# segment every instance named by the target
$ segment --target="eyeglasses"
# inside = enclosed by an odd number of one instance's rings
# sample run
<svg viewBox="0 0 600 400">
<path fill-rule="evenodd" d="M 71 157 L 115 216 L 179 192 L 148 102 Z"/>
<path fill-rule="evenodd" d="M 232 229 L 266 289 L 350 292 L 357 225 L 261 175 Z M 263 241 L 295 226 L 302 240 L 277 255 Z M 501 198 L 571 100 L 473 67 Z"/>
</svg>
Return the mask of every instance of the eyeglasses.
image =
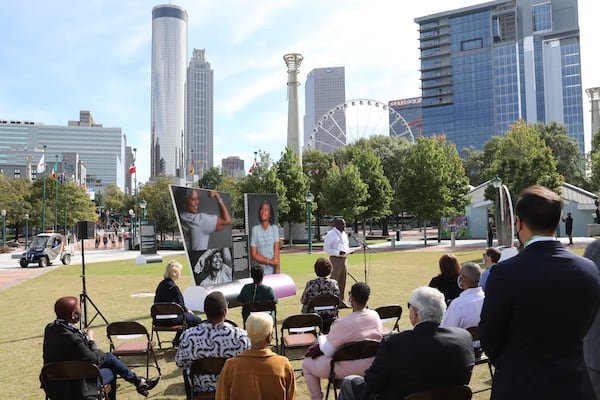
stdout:
<svg viewBox="0 0 600 400">
<path fill-rule="evenodd" d="M 483 253 L 483 257 L 485 257 L 490 256 L 486 253 Z"/>
<path fill-rule="evenodd" d="M 411 305 L 409 301 L 407 304 L 408 309 L 412 308 L 411 307 Z"/>
</svg>

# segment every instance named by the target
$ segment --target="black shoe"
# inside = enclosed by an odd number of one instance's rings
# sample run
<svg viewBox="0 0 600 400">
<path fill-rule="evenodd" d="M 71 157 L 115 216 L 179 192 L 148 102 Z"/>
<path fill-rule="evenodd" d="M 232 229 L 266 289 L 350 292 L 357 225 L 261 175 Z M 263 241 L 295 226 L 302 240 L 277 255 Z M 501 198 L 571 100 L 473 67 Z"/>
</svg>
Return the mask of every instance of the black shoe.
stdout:
<svg viewBox="0 0 600 400">
<path fill-rule="evenodd" d="M 158 383 L 160 379 L 160 376 L 159 378 L 152 380 L 147 380 L 142 378 L 139 385 L 136 387 L 136 391 L 140 394 L 146 397 L 149 395 L 149 390 L 153 389 Z"/>
</svg>

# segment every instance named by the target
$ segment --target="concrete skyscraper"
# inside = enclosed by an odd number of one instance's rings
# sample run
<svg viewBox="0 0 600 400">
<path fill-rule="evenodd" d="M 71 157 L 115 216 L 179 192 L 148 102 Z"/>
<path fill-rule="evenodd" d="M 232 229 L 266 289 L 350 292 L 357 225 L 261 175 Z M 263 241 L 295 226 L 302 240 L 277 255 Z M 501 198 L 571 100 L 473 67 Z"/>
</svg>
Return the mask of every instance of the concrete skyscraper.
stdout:
<svg viewBox="0 0 600 400">
<path fill-rule="evenodd" d="M 205 61 L 205 49 L 194 49 L 187 72 L 187 102 L 186 107 L 187 111 L 186 118 L 186 140 L 185 144 L 188 176 L 191 170 L 192 159 L 194 163 L 194 174 L 201 176 L 205 170 L 213 166 L 213 115 L 214 111 L 213 102 L 214 95 L 213 88 L 213 72 L 209 62 Z"/>
<path fill-rule="evenodd" d="M 164 175 L 175 176 L 185 180 L 184 138 L 185 118 L 185 88 L 187 60 L 187 24 L 188 16 L 186 10 L 178 6 L 169 4 L 154 7 L 152 11 L 152 55 L 151 78 L 151 169 L 150 178 Z"/>
<path fill-rule="evenodd" d="M 304 142 L 304 147 L 306 148 L 311 139 L 316 124 L 329 110 L 338 105 L 342 104 L 346 101 L 345 88 L 345 67 L 329 67 L 327 68 L 315 68 L 308 74 L 305 87 Z M 320 135 L 323 139 L 315 143 L 314 149 L 330 153 L 340 146 L 340 142 L 333 137 L 328 138 L 328 135 Z M 338 122 L 339 128 L 343 130 L 345 135 L 345 118 L 338 118 Z M 327 131 L 336 131 L 338 127 L 324 126 Z"/>
<path fill-rule="evenodd" d="M 577 0 L 498 0 L 414 19 L 419 26 L 420 42 L 423 135 L 445 134 L 450 142 L 455 143 L 459 151 L 468 146 L 480 149 L 493 136 L 501 136 L 520 118 L 532 123 L 538 122 L 549 123 L 553 121 L 566 125 L 569 136 L 577 140 L 582 151 L 584 150 L 583 95 L 581 80 L 580 45 Z"/>
</svg>

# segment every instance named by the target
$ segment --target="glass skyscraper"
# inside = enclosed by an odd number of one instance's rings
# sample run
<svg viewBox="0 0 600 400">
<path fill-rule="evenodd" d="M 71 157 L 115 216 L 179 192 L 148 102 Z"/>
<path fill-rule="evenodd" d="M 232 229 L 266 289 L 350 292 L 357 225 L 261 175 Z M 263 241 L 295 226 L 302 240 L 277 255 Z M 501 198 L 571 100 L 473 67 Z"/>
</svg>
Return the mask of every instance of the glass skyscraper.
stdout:
<svg viewBox="0 0 600 400">
<path fill-rule="evenodd" d="M 344 103 L 346 101 L 345 90 L 345 67 L 329 67 L 327 68 L 315 68 L 308 74 L 305 87 L 304 143 L 304 148 L 307 148 L 307 144 L 311 141 L 311 137 L 314 129 L 318 121 L 330 110 L 334 107 Z M 314 149 L 329 153 L 341 146 L 340 142 L 333 137 L 324 133 L 329 132 L 336 136 L 340 136 L 345 138 L 345 131 L 346 127 L 345 120 L 343 116 L 337 120 L 337 127 L 330 121 L 324 121 L 325 126 L 321 128 L 319 134 L 320 138 L 315 144 Z M 339 132 L 341 128 L 344 132 Z"/>
<path fill-rule="evenodd" d="M 186 10 L 178 6 L 169 4 L 156 6 L 152 11 L 152 55 L 151 78 L 151 170 L 150 177 L 167 175 L 185 179 L 184 137 L 185 121 L 185 88 L 187 60 L 187 22 L 188 16 Z"/>
<path fill-rule="evenodd" d="M 520 118 L 530 122 L 557 122 L 565 125 L 570 136 L 576 140 L 584 152 L 583 106 L 577 0 L 499 0 L 418 18 L 420 42 L 423 135 L 428 136 L 435 134 L 445 134 L 449 142 L 455 143 L 459 152 L 468 145 L 480 150 L 492 136 L 501 136 Z"/>
<path fill-rule="evenodd" d="M 201 176 L 205 170 L 213 166 L 213 153 L 214 149 L 213 136 L 213 97 L 213 71 L 210 64 L 205 58 L 205 49 L 194 49 L 187 72 L 187 90 L 186 141 L 185 146 L 187 157 L 186 167 L 188 176 L 190 173 L 192 160 L 194 160 L 194 174 Z"/>
</svg>

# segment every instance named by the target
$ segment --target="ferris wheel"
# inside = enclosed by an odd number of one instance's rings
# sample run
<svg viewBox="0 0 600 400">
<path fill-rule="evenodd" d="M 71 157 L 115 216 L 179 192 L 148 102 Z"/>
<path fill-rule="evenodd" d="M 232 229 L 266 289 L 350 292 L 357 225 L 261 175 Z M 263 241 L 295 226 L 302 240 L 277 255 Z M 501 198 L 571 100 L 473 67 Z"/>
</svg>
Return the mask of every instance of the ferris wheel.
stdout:
<svg viewBox="0 0 600 400">
<path fill-rule="evenodd" d="M 414 136 L 408 123 L 397 111 L 382 102 L 369 99 L 355 99 L 347 101 L 332 108 L 318 120 L 306 145 L 309 149 L 314 149 L 329 153 L 334 151 L 338 148 L 355 142 L 361 139 L 379 135 L 388 136 L 402 137 L 414 144 Z"/>
</svg>

